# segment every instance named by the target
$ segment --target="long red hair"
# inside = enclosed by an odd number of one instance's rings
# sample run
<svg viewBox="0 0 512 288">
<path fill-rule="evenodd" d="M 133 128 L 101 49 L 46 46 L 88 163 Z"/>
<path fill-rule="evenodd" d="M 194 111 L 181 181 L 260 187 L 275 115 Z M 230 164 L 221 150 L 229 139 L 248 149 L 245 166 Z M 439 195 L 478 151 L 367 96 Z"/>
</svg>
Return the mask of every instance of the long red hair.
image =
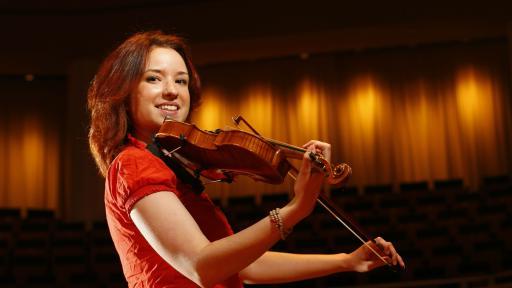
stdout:
<svg viewBox="0 0 512 288">
<path fill-rule="evenodd" d="M 191 100 L 191 111 L 200 104 L 200 81 L 196 70 L 191 60 L 189 50 L 183 39 L 175 35 L 170 35 L 157 31 L 151 31 L 136 34 L 126 40 L 103 61 L 88 90 L 88 106 L 90 113 L 89 145 L 94 158 L 102 175 L 105 176 L 110 164 L 124 146 L 127 134 L 131 129 L 131 121 L 127 110 L 130 94 L 138 83 L 143 73 L 149 53 L 153 47 L 164 47 L 173 49 L 181 55 L 187 67 L 189 75 L 189 89 Z"/>
</svg>

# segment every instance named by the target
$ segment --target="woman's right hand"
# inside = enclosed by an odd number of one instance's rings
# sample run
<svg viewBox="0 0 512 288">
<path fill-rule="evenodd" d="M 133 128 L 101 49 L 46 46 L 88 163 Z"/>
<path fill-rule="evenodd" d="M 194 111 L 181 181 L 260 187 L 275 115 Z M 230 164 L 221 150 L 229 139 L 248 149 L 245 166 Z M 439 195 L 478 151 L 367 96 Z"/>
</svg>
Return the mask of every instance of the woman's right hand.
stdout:
<svg viewBox="0 0 512 288">
<path fill-rule="evenodd" d="M 302 217 L 305 217 L 310 214 L 314 207 L 317 199 L 321 190 L 321 188 L 325 178 L 322 172 L 314 167 L 309 156 L 310 153 L 316 153 L 321 154 L 329 163 L 331 154 L 331 146 L 327 143 L 315 140 L 311 140 L 303 146 L 307 151 L 304 155 L 300 169 L 295 182 L 294 189 L 295 195 L 290 205 L 300 211 Z"/>
</svg>

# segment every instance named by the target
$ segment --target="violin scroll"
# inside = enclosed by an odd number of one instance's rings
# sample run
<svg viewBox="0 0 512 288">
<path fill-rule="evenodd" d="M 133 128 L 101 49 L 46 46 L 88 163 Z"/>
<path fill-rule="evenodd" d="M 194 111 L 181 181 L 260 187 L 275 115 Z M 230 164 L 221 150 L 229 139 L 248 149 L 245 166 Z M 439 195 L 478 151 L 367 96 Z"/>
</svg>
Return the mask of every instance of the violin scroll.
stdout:
<svg viewBox="0 0 512 288">
<path fill-rule="evenodd" d="M 332 165 L 331 168 L 331 175 L 328 179 L 328 182 L 330 185 L 337 186 L 344 184 L 349 178 L 352 173 L 352 169 L 349 165 L 345 163 L 340 163 L 342 164 Z"/>
<path fill-rule="evenodd" d="M 320 155 L 319 154 L 311 153 L 310 158 L 316 167 L 324 172 L 328 184 L 337 187 L 345 183 L 349 178 L 352 172 L 351 167 L 347 164 L 343 163 L 334 165 L 330 164 L 327 160 Z"/>
</svg>

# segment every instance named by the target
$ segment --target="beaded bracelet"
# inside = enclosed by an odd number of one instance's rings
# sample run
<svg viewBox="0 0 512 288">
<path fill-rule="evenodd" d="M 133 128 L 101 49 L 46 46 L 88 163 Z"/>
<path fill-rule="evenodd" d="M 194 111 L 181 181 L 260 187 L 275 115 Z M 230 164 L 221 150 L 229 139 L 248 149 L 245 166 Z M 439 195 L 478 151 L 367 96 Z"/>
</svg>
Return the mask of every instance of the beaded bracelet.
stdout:
<svg viewBox="0 0 512 288">
<path fill-rule="evenodd" d="M 280 234 L 282 240 L 286 239 L 287 236 L 292 232 L 292 228 L 287 229 L 284 227 L 282 219 L 280 215 L 280 210 L 281 209 L 277 208 L 275 209 L 270 211 L 269 216 L 270 220 L 278 230 Z"/>
</svg>

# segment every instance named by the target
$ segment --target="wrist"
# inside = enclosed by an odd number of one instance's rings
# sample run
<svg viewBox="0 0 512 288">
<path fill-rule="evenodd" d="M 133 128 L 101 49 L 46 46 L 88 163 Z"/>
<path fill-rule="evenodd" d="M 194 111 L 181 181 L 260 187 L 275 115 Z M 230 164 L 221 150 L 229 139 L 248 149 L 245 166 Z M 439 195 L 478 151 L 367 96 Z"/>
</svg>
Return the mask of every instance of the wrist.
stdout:
<svg viewBox="0 0 512 288">
<path fill-rule="evenodd" d="M 294 204 L 291 203 L 294 201 L 292 201 L 282 208 L 280 209 L 280 213 L 283 223 L 283 225 L 285 229 L 291 229 L 299 222 L 305 217 L 298 207 Z"/>
<path fill-rule="evenodd" d="M 312 209 L 310 209 L 299 200 L 295 198 L 293 198 L 287 205 L 282 208 L 286 210 L 289 215 L 290 218 L 296 221 L 294 224 L 298 223 L 299 222 L 303 219 L 305 218 L 311 213 Z"/>
<path fill-rule="evenodd" d="M 337 259 L 338 267 L 338 272 L 349 272 L 356 271 L 355 266 L 356 268 L 354 255 L 345 253 L 339 253 L 334 255 Z"/>
</svg>

